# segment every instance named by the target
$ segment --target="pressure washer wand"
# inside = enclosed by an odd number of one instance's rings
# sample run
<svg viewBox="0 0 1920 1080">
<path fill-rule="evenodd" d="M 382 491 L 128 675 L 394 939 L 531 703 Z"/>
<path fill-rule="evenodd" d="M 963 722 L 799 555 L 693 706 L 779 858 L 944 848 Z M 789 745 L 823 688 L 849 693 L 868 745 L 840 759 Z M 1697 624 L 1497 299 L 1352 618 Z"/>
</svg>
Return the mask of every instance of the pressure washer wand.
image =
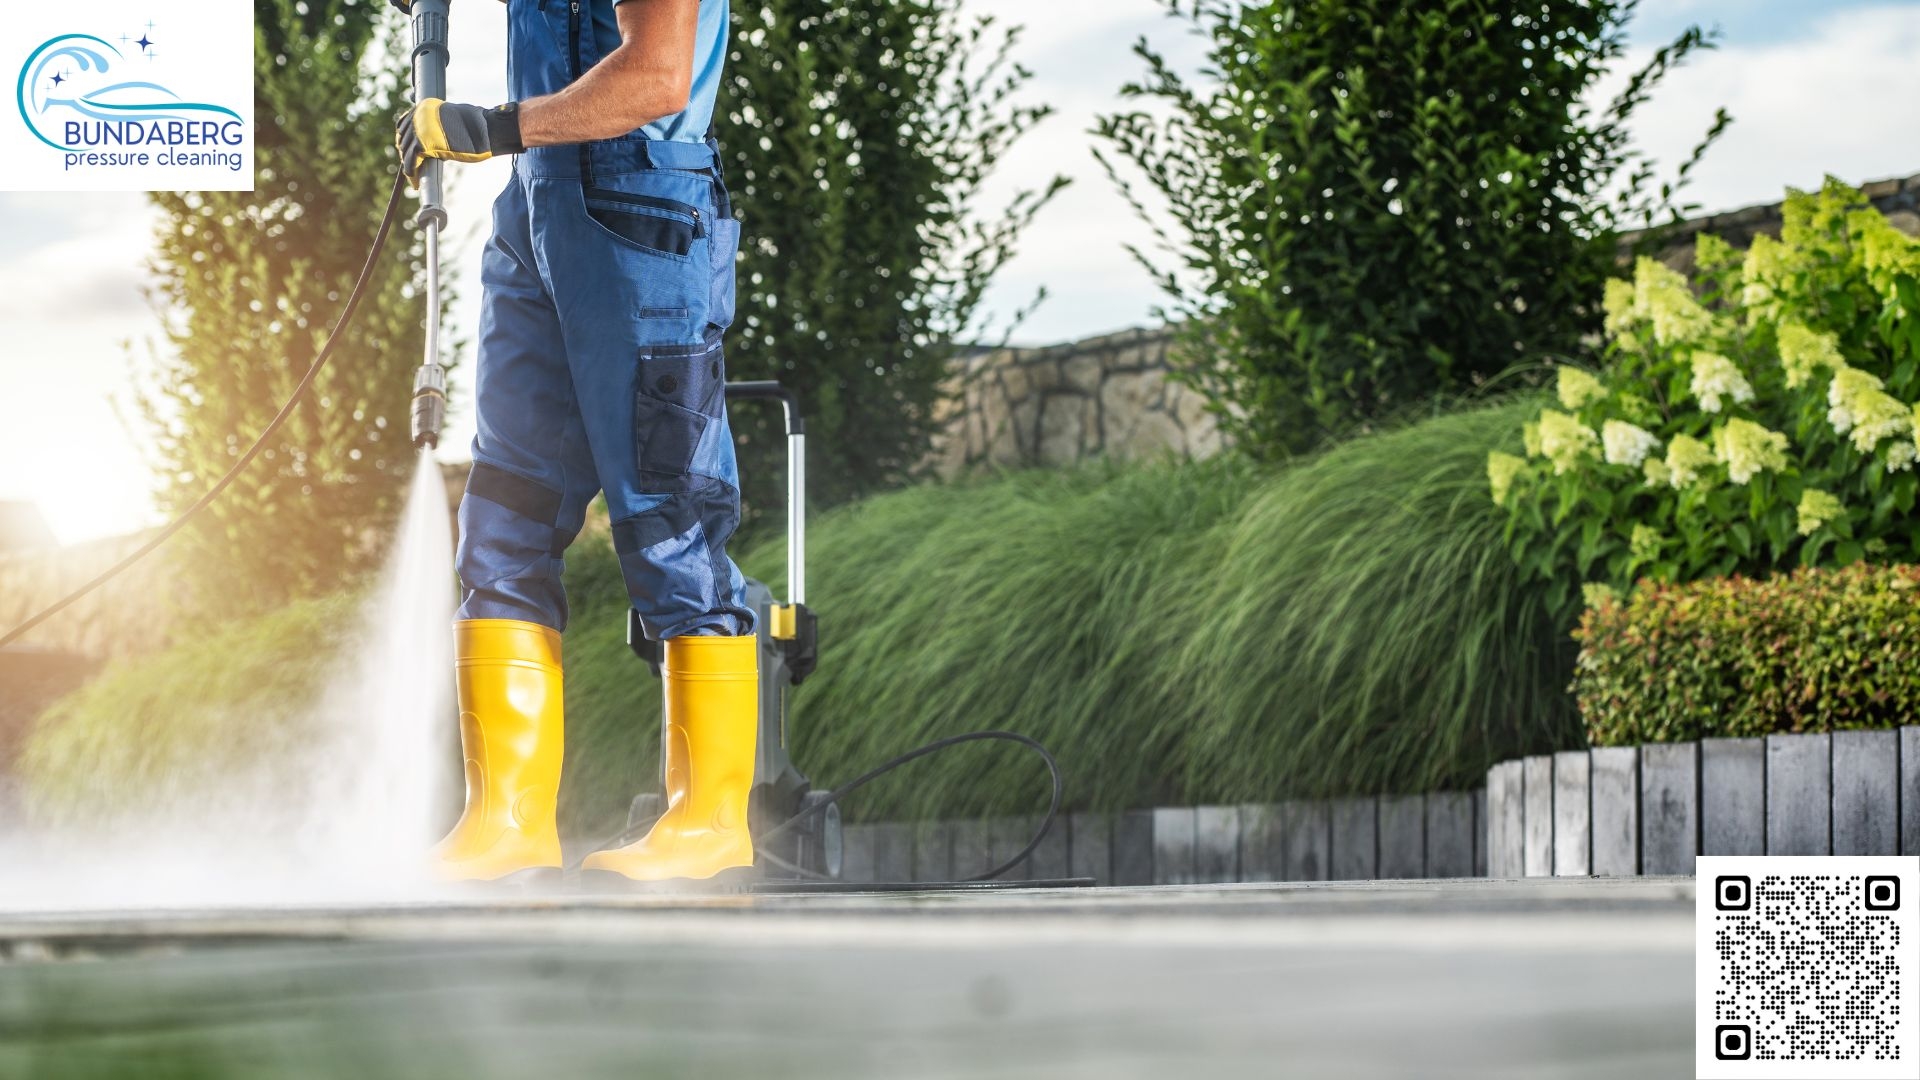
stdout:
<svg viewBox="0 0 1920 1080">
<path fill-rule="evenodd" d="M 420 207 L 414 221 L 425 233 L 426 295 L 425 359 L 415 375 L 411 407 L 411 440 L 417 448 L 437 448 L 446 417 L 446 375 L 440 360 L 441 295 L 440 280 L 440 236 L 448 218 L 443 202 L 442 162 L 435 160 L 425 163 L 419 182 Z M 411 5 L 414 46 L 412 55 L 414 101 L 446 97 L 449 0 L 413 0 Z"/>
</svg>

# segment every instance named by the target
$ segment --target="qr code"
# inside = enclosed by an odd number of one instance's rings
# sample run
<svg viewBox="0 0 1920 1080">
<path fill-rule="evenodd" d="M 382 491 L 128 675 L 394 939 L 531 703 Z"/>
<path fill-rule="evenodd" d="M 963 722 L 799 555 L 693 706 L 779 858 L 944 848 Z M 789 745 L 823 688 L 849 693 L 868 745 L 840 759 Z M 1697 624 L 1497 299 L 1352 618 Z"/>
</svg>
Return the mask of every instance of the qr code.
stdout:
<svg viewBox="0 0 1920 1080">
<path fill-rule="evenodd" d="M 1696 867 L 1696 1059 L 1700 1077 L 1920 1077 L 1920 1046 L 1915 1039 L 1915 967 L 1920 957 L 1915 915 L 1920 899 L 1914 892 L 1920 860 L 1912 857 L 1699 857 Z"/>
</svg>

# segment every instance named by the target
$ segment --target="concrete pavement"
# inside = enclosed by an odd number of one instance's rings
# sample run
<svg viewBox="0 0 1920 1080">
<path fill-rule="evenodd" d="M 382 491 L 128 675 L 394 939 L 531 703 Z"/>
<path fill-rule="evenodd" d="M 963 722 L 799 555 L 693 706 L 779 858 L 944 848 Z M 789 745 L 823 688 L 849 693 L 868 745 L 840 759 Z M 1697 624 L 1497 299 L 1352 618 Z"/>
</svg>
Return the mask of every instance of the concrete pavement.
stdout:
<svg viewBox="0 0 1920 1080">
<path fill-rule="evenodd" d="M 0 915 L 0 1075 L 259 1075 L 847 1077 L 1486 1076 L 1679 1076 L 1691 1074 L 1693 882 L 1680 879 L 1401 882 L 973 893 L 680 898 L 607 896 L 510 897 L 460 895 L 372 906 Z"/>
</svg>

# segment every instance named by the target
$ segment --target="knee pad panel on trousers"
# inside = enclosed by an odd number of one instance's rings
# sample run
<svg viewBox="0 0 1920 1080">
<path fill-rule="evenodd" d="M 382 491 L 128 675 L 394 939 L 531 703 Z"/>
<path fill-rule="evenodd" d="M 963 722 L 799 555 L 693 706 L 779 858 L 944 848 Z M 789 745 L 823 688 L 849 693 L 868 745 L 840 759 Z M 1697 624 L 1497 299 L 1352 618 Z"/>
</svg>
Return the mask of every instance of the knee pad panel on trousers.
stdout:
<svg viewBox="0 0 1920 1080">
<path fill-rule="evenodd" d="M 710 428 L 717 427 L 725 413 L 725 372 L 719 335 L 714 333 L 702 344 L 685 346 L 650 346 L 642 348 L 636 381 L 634 430 L 639 486 L 645 493 L 685 495 L 720 479 L 699 457 Z"/>
<path fill-rule="evenodd" d="M 702 487 L 672 494 L 653 509 L 613 523 L 613 539 L 634 604 L 650 637 L 657 640 L 699 630 L 736 634 L 752 632 L 754 613 L 742 603 L 733 582 L 734 569 L 724 550 L 739 522 L 738 490 L 719 480 L 708 480 Z"/>
<path fill-rule="evenodd" d="M 561 584 L 560 557 L 572 537 L 554 523 L 564 503 L 561 494 L 503 469 L 476 461 L 459 509 L 460 533 L 457 569 L 465 596 L 461 609 L 461 618 L 511 618 L 564 628 L 568 609 Z"/>
<path fill-rule="evenodd" d="M 489 500 L 534 521 L 551 524 L 557 519 L 563 500 L 561 493 L 515 474 L 477 460 L 471 468 L 466 489 L 468 494 Z"/>
</svg>

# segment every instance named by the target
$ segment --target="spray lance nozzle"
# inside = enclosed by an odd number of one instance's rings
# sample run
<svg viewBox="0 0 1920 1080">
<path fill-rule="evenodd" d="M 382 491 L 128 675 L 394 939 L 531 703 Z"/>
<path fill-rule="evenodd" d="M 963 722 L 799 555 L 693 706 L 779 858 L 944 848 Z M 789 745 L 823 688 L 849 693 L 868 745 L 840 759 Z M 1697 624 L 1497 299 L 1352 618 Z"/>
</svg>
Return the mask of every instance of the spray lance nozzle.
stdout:
<svg viewBox="0 0 1920 1080">
<path fill-rule="evenodd" d="M 414 379 L 411 410 L 411 440 L 416 448 L 429 449 L 437 447 L 444 424 L 446 412 L 446 378 L 444 369 L 438 363 L 425 363 L 418 368 Z"/>
</svg>

